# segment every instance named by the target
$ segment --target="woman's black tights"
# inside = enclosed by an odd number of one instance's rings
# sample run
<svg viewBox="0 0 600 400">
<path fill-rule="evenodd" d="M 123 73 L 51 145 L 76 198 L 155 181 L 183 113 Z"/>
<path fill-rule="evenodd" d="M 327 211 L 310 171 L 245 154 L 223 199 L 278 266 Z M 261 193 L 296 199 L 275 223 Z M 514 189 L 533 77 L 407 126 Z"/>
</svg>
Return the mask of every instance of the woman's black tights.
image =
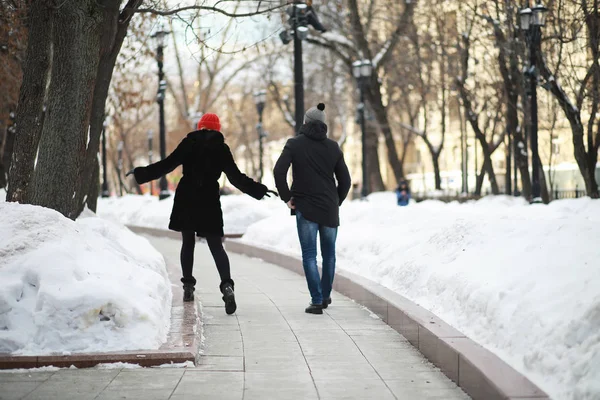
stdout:
<svg viewBox="0 0 600 400">
<path fill-rule="evenodd" d="M 184 284 L 196 285 L 196 280 L 193 276 L 194 252 L 196 240 L 196 236 L 194 231 L 182 231 L 182 245 L 180 257 L 182 267 L 183 277 L 181 280 Z M 215 236 L 207 236 L 206 240 L 214 260 L 222 282 L 229 281 L 231 280 L 230 269 L 230 263 L 226 252 L 222 244 L 222 238 L 219 236 L 213 235 Z"/>
</svg>

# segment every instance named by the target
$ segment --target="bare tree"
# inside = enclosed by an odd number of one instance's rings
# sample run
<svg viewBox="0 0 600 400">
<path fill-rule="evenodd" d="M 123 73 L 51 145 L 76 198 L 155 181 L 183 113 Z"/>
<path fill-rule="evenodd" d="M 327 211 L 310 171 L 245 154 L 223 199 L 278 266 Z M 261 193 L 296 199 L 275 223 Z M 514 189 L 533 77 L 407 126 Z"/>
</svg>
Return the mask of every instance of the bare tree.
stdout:
<svg viewBox="0 0 600 400">
<path fill-rule="evenodd" d="M 172 15 L 189 10 L 206 10 L 234 17 L 255 15 L 279 8 L 279 1 L 243 1 L 247 7 L 240 13 L 230 12 L 227 7 L 242 0 L 220 0 L 210 4 L 186 6 L 175 9 L 141 8 L 142 0 L 129 0 L 121 7 L 121 0 L 82 0 L 75 2 L 44 0 L 29 9 L 29 41 L 23 69 L 23 81 L 16 116 L 17 130 L 8 187 L 7 200 L 40 205 L 55 209 L 70 218 L 76 218 L 83 209 L 94 181 L 91 177 L 98 169 L 97 155 L 105 110 L 105 104 L 116 60 L 135 13 L 148 13 L 156 15 Z"/>
<path fill-rule="evenodd" d="M 600 34 L 599 5 L 597 0 L 581 0 L 574 2 L 557 0 L 552 21 L 554 33 L 550 38 L 550 44 L 561 47 L 565 43 L 574 44 L 572 53 L 566 56 L 564 62 L 559 57 L 554 72 L 544 57 L 540 48 L 535 49 L 541 75 L 546 81 L 544 85 L 556 99 L 569 123 L 571 129 L 574 148 L 574 155 L 585 184 L 588 197 L 599 198 L 598 184 L 595 174 L 600 144 Z M 559 78 L 567 82 L 566 89 L 559 83 Z M 585 42 L 586 57 L 579 46 Z"/>
<path fill-rule="evenodd" d="M 378 123 L 386 145 L 388 162 L 392 169 L 397 182 L 404 177 L 403 165 L 397 151 L 395 139 L 389 121 L 387 108 L 384 104 L 384 92 L 381 77 L 385 74 L 384 67 L 393 61 L 392 56 L 402 38 L 410 27 L 410 23 L 418 1 L 393 2 L 382 0 L 375 0 L 359 4 L 358 0 L 347 0 L 343 2 L 347 8 L 347 20 L 339 18 L 340 11 L 335 3 L 329 3 L 318 9 L 325 22 L 331 26 L 333 34 L 324 35 L 310 39 L 309 41 L 330 50 L 343 61 L 349 74 L 352 69 L 352 62 L 357 59 L 366 58 L 372 61 L 375 67 L 369 82 L 365 95 Z M 376 39 L 381 30 L 376 30 L 376 26 L 383 23 L 388 30 L 387 38 L 381 43 Z"/>
</svg>

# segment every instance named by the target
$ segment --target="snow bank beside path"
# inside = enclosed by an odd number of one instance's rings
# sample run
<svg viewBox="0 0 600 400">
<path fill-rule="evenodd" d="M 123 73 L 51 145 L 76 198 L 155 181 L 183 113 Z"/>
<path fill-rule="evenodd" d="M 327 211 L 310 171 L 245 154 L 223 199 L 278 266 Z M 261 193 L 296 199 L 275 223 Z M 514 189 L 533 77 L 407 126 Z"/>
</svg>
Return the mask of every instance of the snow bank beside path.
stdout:
<svg viewBox="0 0 600 400">
<path fill-rule="evenodd" d="M 52 210 L 41 207 L 0 202 L 0 351 L 21 355 L 66 354 L 73 352 L 99 352 L 157 348 L 166 340 L 170 322 L 171 291 L 163 257 L 144 239 L 123 228 L 89 213 L 74 222 Z"/>
<path fill-rule="evenodd" d="M 337 249 L 338 266 L 373 280 L 409 298 L 437 315 L 497 355 L 538 384 L 555 399 L 600 399 L 600 201 L 587 198 L 557 201 L 547 205 L 529 205 L 523 200 L 505 196 L 491 197 L 464 204 L 427 201 L 406 207 L 396 207 L 393 192 L 371 195 L 368 202 L 349 202 L 342 207 Z M 243 238 L 244 242 L 300 256 L 294 218 L 285 213 L 279 213 L 250 226 Z"/>
<path fill-rule="evenodd" d="M 173 196 L 159 201 L 156 196 L 127 195 L 122 197 L 101 198 L 98 200 L 97 211 L 99 216 L 122 224 L 148 227 L 162 229 L 168 229 L 169 220 L 173 204 Z M 246 195 L 228 195 L 221 198 L 224 222 L 224 233 L 229 234 L 244 233 L 251 224 L 268 217 L 287 208 L 283 202 L 276 198 L 268 198 L 258 201 Z"/>
</svg>

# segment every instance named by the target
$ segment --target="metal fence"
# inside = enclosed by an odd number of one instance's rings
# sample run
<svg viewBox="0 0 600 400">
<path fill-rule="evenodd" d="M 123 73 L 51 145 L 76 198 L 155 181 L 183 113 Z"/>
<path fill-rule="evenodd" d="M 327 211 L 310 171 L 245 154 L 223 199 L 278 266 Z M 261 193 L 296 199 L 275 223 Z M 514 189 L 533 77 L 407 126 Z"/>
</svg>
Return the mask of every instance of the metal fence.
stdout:
<svg viewBox="0 0 600 400">
<path fill-rule="evenodd" d="M 461 203 L 473 200 L 478 200 L 486 196 L 491 195 L 491 191 L 487 190 L 480 195 L 470 194 L 462 194 L 457 191 L 447 191 L 440 193 L 413 193 L 412 197 L 417 202 L 428 200 L 436 200 L 444 202 L 451 202 L 456 201 Z M 586 191 L 583 189 L 576 188 L 567 190 L 559 189 L 555 189 L 550 193 L 551 197 L 551 200 L 572 199 L 580 198 L 586 196 Z M 519 197 L 520 193 L 515 195 L 515 197 Z"/>
<path fill-rule="evenodd" d="M 562 190 L 556 189 L 551 193 L 553 194 L 552 198 L 553 200 L 566 199 L 571 199 L 578 198 L 586 196 L 586 192 L 587 191 L 576 188 L 575 190 Z"/>
</svg>

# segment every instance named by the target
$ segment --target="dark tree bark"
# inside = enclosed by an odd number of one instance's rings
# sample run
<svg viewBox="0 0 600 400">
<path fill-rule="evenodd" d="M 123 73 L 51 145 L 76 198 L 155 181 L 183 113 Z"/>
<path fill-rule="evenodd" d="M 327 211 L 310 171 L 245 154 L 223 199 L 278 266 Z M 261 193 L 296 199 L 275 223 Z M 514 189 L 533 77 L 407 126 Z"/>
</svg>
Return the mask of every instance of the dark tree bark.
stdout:
<svg viewBox="0 0 600 400">
<path fill-rule="evenodd" d="M 100 192 L 100 170 L 99 161 L 97 158 L 92 171 L 91 179 L 92 181 L 89 186 L 89 190 L 87 194 L 87 198 L 86 203 L 89 209 L 95 213 L 97 212 L 97 205 L 98 199 Z"/>
<path fill-rule="evenodd" d="M 368 120 L 366 125 L 367 159 L 367 169 L 369 188 L 369 192 L 371 193 L 385 190 L 385 186 L 381 175 L 379 157 L 379 137 L 377 129 L 377 125 L 375 121 Z"/>
<path fill-rule="evenodd" d="M 476 179 L 476 185 L 474 195 L 477 196 L 481 196 L 483 183 L 484 181 L 486 171 L 486 167 L 485 162 L 484 162 L 479 173 L 477 174 Z"/>
<path fill-rule="evenodd" d="M 54 209 L 73 220 L 79 215 L 80 209 L 78 202 L 88 194 L 87 187 L 82 187 L 82 180 L 89 180 L 91 171 L 86 169 L 89 127 L 94 90 L 98 73 L 100 40 L 103 22 L 101 9 L 96 5 L 95 0 L 81 0 L 55 10 L 52 38 L 53 42 L 51 76 L 47 96 L 47 110 L 38 151 L 38 157 L 36 169 L 31 186 L 33 190 L 29 199 L 30 203 Z"/>
<path fill-rule="evenodd" d="M 51 47 L 53 27 L 54 10 L 50 1 L 41 1 L 34 7 L 30 7 L 28 18 L 29 37 L 25 61 L 23 69 L 23 82 L 21 87 L 16 115 L 15 138 L 14 145 L 8 179 L 7 201 L 26 203 L 30 202 L 29 193 L 35 166 L 35 162 L 44 121 L 44 106 L 46 87 L 49 77 L 49 72 L 51 64 Z M 18 164 L 17 168 L 14 164 Z"/>
<path fill-rule="evenodd" d="M 5 129 L 5 133 L 2 140 L 0 144 L 0 188 L 5 188 L 7 185 L 8 181 L 7 181 L 11 156 L 12 156 L 14 145 L 15 129 L 14 125 L 10 125 Z"/>
<path fill-rule="evenodd" d="M 365 92 L 365 94 L 370 105 L 373 110 L 381 131 L 383 135 L 386 146 L 388 162 L 392 169 L 397 183 L 404 177 L 404 173 L 403 166 L 397 152 L 396 145 L 392 131 L 390 127 L 386 108 L 383 104 L 382 97 L 382 92 L 378 77 L 375 74 L 371 79 L 370 89 Z"/>
</svg>

